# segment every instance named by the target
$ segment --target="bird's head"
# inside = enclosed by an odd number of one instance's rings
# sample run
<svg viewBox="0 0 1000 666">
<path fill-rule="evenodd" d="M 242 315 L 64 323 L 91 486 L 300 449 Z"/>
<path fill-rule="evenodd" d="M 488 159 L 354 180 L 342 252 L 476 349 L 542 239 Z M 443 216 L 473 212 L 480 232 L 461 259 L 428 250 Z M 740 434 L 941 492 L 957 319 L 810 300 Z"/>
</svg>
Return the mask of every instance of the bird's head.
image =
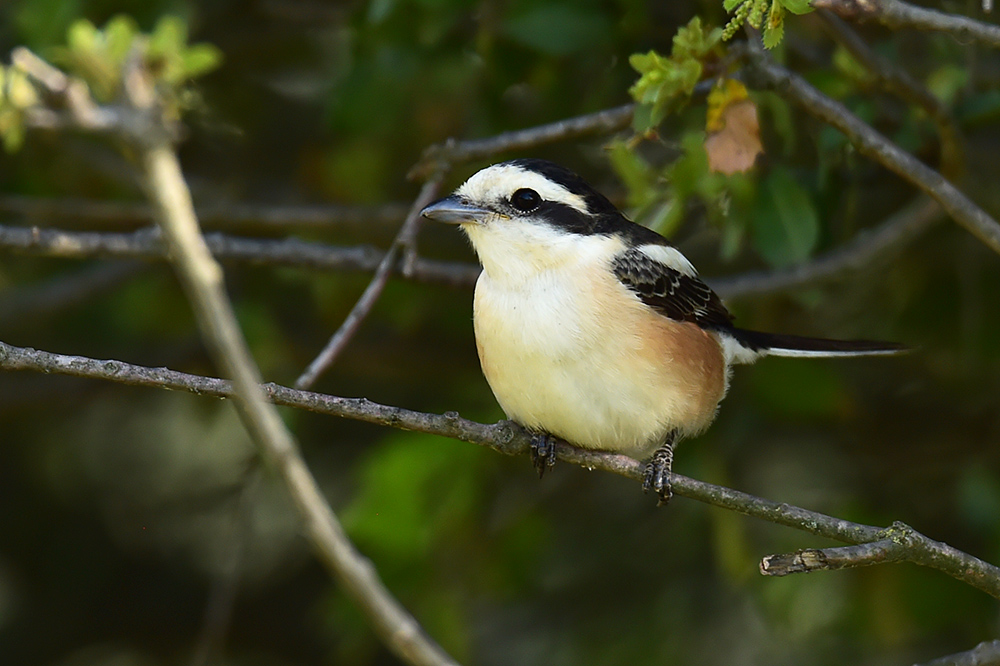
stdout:
<svg viewBox="0 0 1000 666">
<path fill-rule="evenodd" d="M 472 176 L 451 195 L 427 206 L 421 213 L 429 219 L 460 225 L 469 237 L 487 272 L 494 273 L 515 269 L 538 270 L 582 254 L 588 245 L 606 245 L 613 237 L 645 232 L 653 233 L 629 222 L 610 201 L 573 172 L 551 162 L 537 159 L 519 159 L 487 167 Z"/>
</svg>

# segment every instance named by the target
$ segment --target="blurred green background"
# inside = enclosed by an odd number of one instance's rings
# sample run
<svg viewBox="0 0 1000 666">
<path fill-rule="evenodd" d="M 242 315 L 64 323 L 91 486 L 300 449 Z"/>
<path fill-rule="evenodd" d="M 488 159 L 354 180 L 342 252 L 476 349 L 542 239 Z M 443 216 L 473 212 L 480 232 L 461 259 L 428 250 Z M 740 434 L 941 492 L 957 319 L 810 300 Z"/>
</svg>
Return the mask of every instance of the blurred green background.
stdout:
<svg viewBox="0 0 1000 666">
<path fill-rule="evenodd" d="M 1000 634 L 998 602 L 937 572 L 903 564 L 769 580 L 756 573 L 760 556 L 828 542 L 680 498 L 659 511 L 634 482 L 562 464 L 539 483 L 526 459 L 511 459 L 459 442 L 285 410 L 334 508 L 393 591 L 452 655 L 467 664 L 904 664 L 966 649 Z M 0 664 L 103 666 L 195 664 L 208 646 L 208 664 L 397 664 L 375 640 L 360 615 L 310 555 L 280 483 L 254 465 L 250 446 L 229 405 L 200 397 L 19 372 L 0 375 Z M 482 137 L 624 104 L 635 78 L 628 56 L 653 49 L 669 54 L 674 31 L 696 15 L 716 26 L 726 21 L 720 2 L 377 0 L 369 3 L 308 0 L 12 0 L 0 6 L 0 53 L 22 44 L 49 55 L 78 17 L 100 25 L 123 12 L 148 31 L 167 13 L 186 20 L 193 40 L 218 46 L 223 66 L 197 83 L 203 103 L 190 114 L 181 156 L 197 202 L 210 205 L 336 203 L 373 207 L 368 225 L 225 227 L 234 233 L 386 247 L 397 226 L 374 214 L 385 204 L 407 205 L 419 188 L 404 177 L 425 147 L 450 137 Z M 917 350 L 904 358 L 833 361 L 770 360 L 738 370 L 717 421 L 707 434 L 680 446 L 675 469 L 682 474 L 869 524 L 898 520 L 991 562 L 1000 558 L 1000 260 L 957 226 L 946 221 L 897 254 L 832 282 L 729 303 L 743 326 L 804 334 L 901 340 Z M 704 103 L 668 117 L 655 140 L 631 141 L 628 133 L 542 147 L 532 152 L 578 171 L 642 220 L 666 230 L 708 278 L 808 261 L 878 223 L 913 197 L 912 187 L 853 152 L 841 137 L 770 93 L 757 93 L 766 155 L 753 174 L 727 178 L 704 172 Z M 177 282 L 165 264 L 64 260 L 3 253 L 0 260 L 0 339 L 13 344 L 213 375 Z M 502 417 L 478 368 L 471 323 L 471 291 L 394 280 L 345 353 L 317 390 L 491 422 Z M 342 322 L 370 276 L 231 263 L 226 278 L 246 332 L 267 380 L 291 383 Z M 989 49 L 942 36 L 868 25 L 861 33 L 885 58 L 907 68 L 952 110 L 966 138 L 961 186 L 994 215 L 999 215 L 1000 57 Z M 20 151 L 0 157 L 0 224 L 127 230 L 138 223 L 36 214 L 8 203 L 20 197 L 140 202 L 135 169 L 107 140 L 78 134 L 32 133 Z M 885 93 L 831 40 L 816 16 L 790 17 L 778 57 L 926 162 L 936 165 L 939 137 L 924 113 Z M 456 230 L 426 227 L 418 242 L 423 257 L 473 261 Z M 456 166 L 446 186 L 455 187 L 485 162 Z M 977 2 L 947 2 L 943 9 L 979 15 Z M 230 622 L 224 619 L 227 593 L 235 595 Z M 785 231 L 789 211 L 802 237 Z"/>
</svg>

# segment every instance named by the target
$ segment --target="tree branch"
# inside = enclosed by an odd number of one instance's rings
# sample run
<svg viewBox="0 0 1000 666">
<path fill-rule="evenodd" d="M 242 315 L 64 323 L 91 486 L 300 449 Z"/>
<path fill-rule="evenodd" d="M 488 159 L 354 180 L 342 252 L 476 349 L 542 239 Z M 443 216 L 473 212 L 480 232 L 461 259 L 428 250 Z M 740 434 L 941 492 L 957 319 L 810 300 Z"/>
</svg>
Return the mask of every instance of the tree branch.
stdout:
<svg viewBox="0 0 1000 666">
<path fill-rule="evenodd" d="M 385 286 L 401 252 L 413 246 L 421 212 L 435 197 L 441 182 L 441 175 L 439 172 L 426 181 L 411 207 L 409 212 L 394 241 L 380 262 L 371 281 L 343 323 L 320 353 L 309 365 L 294 384 L 297 389 L 306 389 L 312 386 L 318 377 L 328 369 L 356 332 L 365 318 L 374 306 Z M 404 273 L 412 273 L 416 268 L 416 260 L 412 256 L 404 267 Z"/>
<path fill-rule="evenodd" d="M 406 205 L 396 203 L 368 206 L 354 206 L 334 204 L 273 205 L 242 202 L 218 202 L 195 206 L 197 216 L 202 227 L 225 228 L 256 226 L 287 232 L 291 228 L 351 228 L 368 231 L 374 226 L 387 229 L 396 227 L 406 214 Z M 148 204 L 141 203 L 74 198 L 51 198 L 8 195 L 0 197 L 0 212 L 20 216 L 29 220 L 58 217 L 60 224 L 83 226 L 99 224 L 132 225 L 147 224 L 153 222 L 153 211 Z"/>
<path fill-rule="evenodd" d="M 150 201 L 182 284 L 193 307 L 201 333 L 217 363 L 232 380 L 231 393 L 243 424 L 265 458 L 277 468 L 305 525 L 306 532 L 321 558 L 362 610 L 385 645 L 401 659 L 417 666 L 457 666 L 456 662 L 424 632 L 417 622 L 384 586 L 371 562 L 356 550 L 318 486 L 280 414 L 261 389 L 261 379 L 227 295 L 221 266 L 215 261 L 199 229 L 189 191 L 168 133 L 151 121 L 143 134 L 121 133 L 137 151 Z M 125 92 L 134 113 L 152 121 L 160 116 L 155 84 L 144 67 L 140 52 L 134 48 L 126 63 L 123 77 Z"/>
<path fill-rule="evenodd" d="M 527 129 L 503 133 L 489 138 L 459 141 L 449 139 L 442 143 L 430 146 L 423 153 L 421 159 L 410 172 L 408 177 L 412 179 L 426 178 L 444 165 L 494 156 L 498 153 L 532 148 L 542 144 L 598 133 L 608 133 L 623 129 L 631 123 L 636 104 L 628 104 Z"/>
<path fill-rule="evenodd" d="M 831 12 L 822 9 L 818 14 L 833 37 L 859 62 L 874 75 L 881 87 L 903 99 L 922 108 L 937 126 L 940 137 L 940 170 L 946 177 L 955 177 L 960 173 L 963 161 L 961 135 L 959 128 L 948 108 L 924 86 L 903 69 L 875 53 L 861 37 L 845 22 Z"/>
<path fill-rule="evenodd" d="M 965 17 L 916 6 L 899 0 L 812 0 L 812 6 L 817 9 L 827 9 L 846 19 L 863 20 L 875 20 L 891 28 L 909 28 L 947 33 L 964 43 L 974 40 L 995 48 L 1000 48 L 1000 27 Z"/>
<path fill-rule="evenodd" d="M 1000 640 L 984 641 L 971 650 L 942 657 L 916 666 L 997 666 L 1000 662 Z"/>
<path fill-rule="evenodd" d="M 167 259 L 167 251 L 156 228 L 141 229 L 134 232 L 77 232 L 35 227 L 0 226 L 0 248 L 38 255 L 80 259 L 98 257 L 109 257 L 123 259 Z M 205 235 L 205 240 L 213 255 L 218 259 L 303 268 L 367 272 L 375 270 L 386 255 L 371 246 L 341 247 L 289 238 L 278 240 L 254 239 L 213 233 Z M 450 286 L 471 286 L 480 272 L 479 265 L 416 259 L 409 277 L 419 281 L 446 284 Z M 393 265 L 393 275 L 402 273 L 397 263 Z"/>
<path fill-rule="evenodd" d="M 844 105 L 824 95 L 797 75 L 775 63 L 755 39 L 751 38 L 752 46 L 750 50 L 751 68 L 764 84 L 798 104 L 808 112 L 844 133 L 859 152 L 873 159 L 918 187 L 937 201 L 951 217 L 996 252 L 1000 253 L 1000 224 L 942 176 L 890 141 L 848 110 Z"/>
<path fill-rule="evenodd" d="M 939 204 L 929 198 L 922 196 L 875 227 L 861 232 L 849 242 L 807 262 L 787 269 L 751 272 L 708 280 L 713 289 L 726 298 L 732 298 L 776 292 L 802 286 L 838 276 L 849 271 L 862 269 L 923 234 L 942 219 L 943 212 Z"/>
<path fill-rule="evenodd" d="M 852 270 L 859 270 L 900 246 L 915 239 L 940 220 L 943 213 L 937 202 L 922 197 L 890 217 L 876 227 L 860 233 L 846 244 L 803 264 L 785 270 L 757 271 L 708 279 L 712 287 L 723 297 L 732 298 L 783 291 L 837 276 Z M 374 272 L 387 255 L 372 247 L 338 247 L 291 238 L 276 240 L 242 238 L 214 232 L 204 237 L 214 256 L 221 260 L 325 270 Z M 155 229 L 144 229 L 129 233 L 107 232 L 77 232 L 35 227 L 29 228 L 0 225 L 0 247 L 24 253 L 71 258 L 113 257 L 123 259 L 166 259 L 166 252 Z M 472 287 L 481 270 L 478 265 L 454 262 L 443 262 L 417 258 L 408 277 L 423 282 L 444 284 L 454 287 Z M 393 276 L 402 274 L 398 261 L 393 264 Z"/>
<path fill-rule="evenodd" d="M 939 570 L 996 598 L 1000 598 L 1000 568 L 916 532 L 898 523 L 888 530 L 856 523 L 673 474 L 670 481 L 676 494 L 819 536 L 851 544 L 859 544 L 880 541 L 888 534 L 907 543 L 906 556 L 900 559 Z M 279 405 L 386 426 L 448 437 L 488 447 L 505 455 L 526 455 L 530 448 L 530 434 L 512 422 L 504 421 L 489 425 L 463 419 L 456 413 L 433 415 L 375 403 L 363 398 L 351 399 L 298 390 L 274 384 L 264 384 L 262 389 L 269 399 Z M 112 360 L 99 360 L 76 356 L 68 356 L 13 346 L 0 342 L 0 369 L 45 372 L 112 381 L 130 385 L 185 391 L 193 394 L 224 398 L 232 397 L 232 383 L 223 380 L 187 374 L 162 368 L 149 368 Z M 564 442 L 556 442 L 559 459 L 591 469 L 599 469 L 641 481 L 644 464 L 626 456 L 576 448 Z"/>
</svg>

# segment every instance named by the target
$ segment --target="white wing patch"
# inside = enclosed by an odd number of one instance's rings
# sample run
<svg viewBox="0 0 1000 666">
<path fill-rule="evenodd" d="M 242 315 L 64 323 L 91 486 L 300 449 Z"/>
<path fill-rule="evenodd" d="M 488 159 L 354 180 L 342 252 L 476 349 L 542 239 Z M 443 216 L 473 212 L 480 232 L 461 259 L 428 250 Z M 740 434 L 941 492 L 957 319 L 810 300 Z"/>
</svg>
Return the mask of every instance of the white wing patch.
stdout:
<svg viewBox="0 0 1000 666">
<path fill-rule="evenodd" d="M 648 244 L 637 247 L 637 249 L 651 259 L 681 273 L 690 277 L 697 277 L 697 273 L 694 267 L 690 262 L 680 251 L 673 247 L 661 245 Z"/>
<path fill-rule="evenodd" d="M 585 214 L 590 213 L 583 198 L 540 174 L 511 164 L 501 164 L 485 168 L 473 175 L 457 190 L 457 194 L 469 201 L 478 203 L 493 204 L 506 200 L 518 189 L 527 188 L 533 189 L 545 200 L 561 203 L 576 209 Z"/>
</svg>

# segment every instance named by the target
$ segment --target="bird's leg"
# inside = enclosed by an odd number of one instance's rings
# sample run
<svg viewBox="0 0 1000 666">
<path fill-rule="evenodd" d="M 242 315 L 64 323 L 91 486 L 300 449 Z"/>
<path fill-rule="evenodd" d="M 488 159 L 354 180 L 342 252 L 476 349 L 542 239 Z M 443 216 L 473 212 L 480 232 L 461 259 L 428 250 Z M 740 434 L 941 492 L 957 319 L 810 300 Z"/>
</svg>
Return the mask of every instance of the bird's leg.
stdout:
<svg viewBox="0 0 1000 666">
<path fill-rule="evenodd" d="M 546 433 L 532 433 L 530 445 L 532 463 L 538 473 L 539 478 L 543 478 L 545 471 L 555 465 L 556 460 L 555 443 L 556 439 L 553 435 Z"/>
<path fill-rule="evenodd" d="M 670 477 L 672 471 L 673 453 L 673 447 L 677 438 L 677 431 L 671 431 L 666 437 L 663 443 L 654 453 L 644 468 L 643 492 L 648 492 L 651 488 L 658 494 L 658 506 L 666 505 L 672 497 L 672 491 Z"/>
</svg>

